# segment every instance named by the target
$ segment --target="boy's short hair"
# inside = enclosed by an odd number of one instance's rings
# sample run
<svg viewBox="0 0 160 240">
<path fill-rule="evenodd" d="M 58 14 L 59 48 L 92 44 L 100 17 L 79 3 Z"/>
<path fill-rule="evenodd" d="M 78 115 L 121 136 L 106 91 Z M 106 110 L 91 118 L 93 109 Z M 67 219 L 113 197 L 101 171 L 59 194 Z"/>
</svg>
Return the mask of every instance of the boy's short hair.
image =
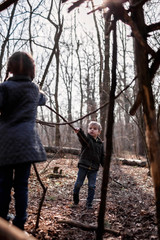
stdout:
<svg viewBox="0 0 160 240">
<path fill-rule="evenodd" d="M 102 127 L 100 123 L 95 121 L 91 121 L 88 125 L 88 127 L 91 125 L 96 125 L 99 131 L 103 130 L 102 129 Z"/>
</svg>

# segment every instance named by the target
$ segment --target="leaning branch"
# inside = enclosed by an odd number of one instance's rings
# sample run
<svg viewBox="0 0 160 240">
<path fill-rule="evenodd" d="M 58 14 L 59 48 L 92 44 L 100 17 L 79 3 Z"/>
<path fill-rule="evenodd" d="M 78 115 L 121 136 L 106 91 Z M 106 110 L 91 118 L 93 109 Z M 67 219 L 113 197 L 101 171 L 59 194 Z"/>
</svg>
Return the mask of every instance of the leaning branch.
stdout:
<svg viewBox="0 0 160 240">
<path fill-rule="evenodd" d="M 160 22 L 159 22 L 146 26 L 146 29 L 148 33 L 151 32 L 155 31 L 160 30 Z"/>
<path fill-rule="evenodd" d="M 58 114 L 56 111 L 50 107 L 46 105 L 45 106 L 55 113 L 56 115 L 57 113 L 64 121 L 64 123 L 54 123 L 42 121 L 37 119 L 36 122 L 43 125 L 46 125 L 50 127 L 54 127 L 56 125 L 65 125 L 67 124 L 71 126 L 74 131 L 75 129 L 71 124 L 75 123 L 76 122 L 80 121 L 89 116 L 95 113 L 109 104 L 109 102 L 107 102 L 105 103 L 98 108 L 91 112 L 87 114 L 76 120 L 68 122 L 61 116 L 63 115 Z M 115 96 L 115 99 L 117 99 L 125 90 L 129 88 L 132 83 L 134 82 L 137 77 L 137 75 L 131 82 L 130 84 L 129 84 Z"/>
<path fill-rule="evenodd" d="M 45 195 L 47 191 L 47 186 L 46 188 L 40 178 L 37 168 L 35 163 L 33 163 L 33 166 L 38 180 L 43 190 L 43 194 L 40 202 L 38 210 L 36 223 L 35 228 L 36 230 L 39 226 L 39 222 L 41 209 L 45 198 Z"/>
<path fill-rule="evenodd" d="M 0 12 L 6 9 L 12 4 L 18 2 L 18 0 L 8 0 L 4 1 L 4 2 L 0 4 Z"/>
<path fill-rule="evenodd" d="M 74 8 L 78 7 L 87 0 L 79 0 L 75 2 L 75 4 L 74 2 L 70 8 L 69 6 L 68 12 L 72 11 Z"/>
<path fill-rule="evenodd" d="M 27 234 L 23 231 L 15 226 L 10 224 L 10 223 L 6 221 L 2 218 L 0 218 L 0 239 L 3 240 L 35 240 L 37 239 L 32 236 Z"/>
<path fill-rule="evenodd" d="M 127 10 L 125 10 L 123 6 L 118 7 L 120 8 L 113 8 L 113 13 L 117 16 L 118 14 L 119 19 L 130 26 L 132 30 L 134 36 L 145 50 L 150 54 L 151 54 L 152 57 L 155 57 L 156 53 L 155 52 L 148 44 L 143 37 L 134 21 L 132 19 L 128 14 Z"/>
<path fill-rule="evenodd" d="M 160 65 L 160 48 L 156 53 L 154 60 L 150 68 L 150 77 L 151 81 L 152 81 Z M 130 115 L 133 115 L 131 116 L 135 115 L 136 112 L 140 105 L 141 105 L 142 101 L 142 95 L 140 90 L 137 95 L 136 99 L 133 105 L 130 110 Z"/>
<path fill-rule="evenodd" d="M 58 221 L 58 223 L 62 223 L 70 225 L 81 229 L 85 231 L 96 231 L 97 229 L 97 225 L 91 225 L 87 223 L 82 223 L 78 221 L 67 219 L 58 219 L 57 223 Z M 104 231 L 114 235 L 117 236 L 121 235 L 120 234 L 119 232 L 108 228 L 105 228 Z"/>
</svg>

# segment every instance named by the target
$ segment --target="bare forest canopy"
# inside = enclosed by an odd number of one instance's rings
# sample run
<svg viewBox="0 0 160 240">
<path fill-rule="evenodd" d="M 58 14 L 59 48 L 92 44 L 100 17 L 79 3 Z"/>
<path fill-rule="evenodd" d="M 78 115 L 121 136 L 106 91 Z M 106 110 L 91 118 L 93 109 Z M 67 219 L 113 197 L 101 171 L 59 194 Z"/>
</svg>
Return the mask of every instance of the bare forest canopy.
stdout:
<svg viewBox="0 0 160 240">
<path fill-rule="evenodd" d="M 145 49 L 151 54 L 150 61 L 151 68 L 150 69 L 151 75 L 154 77 L 159 65 L 158 36 L 156 32 L 159 28 L 159 23 L 157 1 L 150 2 L 144 1 L 140 1 L 136 4 L 126 1 L 92 1 L 71 1 L 34 1 L 34 5 L 31 1 L 20 1 L 8 0 L 0 2 L 1 17 L 3 24 L 1 39 L 2 44 L 0 58 L 0 67 L 1 65 L 0 77 L 3 82 L 7 57 L 15 51 L 22 50 L 28 51 L 34 56 L 37 67 L 36 81 L 47 94 L 48 98 L 48 106 L 56 111 L 54 112 L 46 108 L 40 110 L 38 116 L 38 127 L 44 144 L 49 146 L 55 144 L 70 147 L 76 140 L 74 133 L 67 123 L 68 122 L 74 127 L 78 126 L 83 127 L 85 131 L 87 123 L 91 120 L 97 120 L 101 122 L 103 130 L 101 136 L 105 141 L 105 131 L 106 113 L 109 101 L 109 94 L 111 82 L 112 44 L 112 39 L 110 36 L 112 32 L 113 15 L 116 14 L 118 20 L 118 54 L 117 77 L 118 83 L 115 112 L 114 151 L 118 154 L 122 154 L 127 152 L 138 155 L 146 155 L 146 149 L 143 130 L 143 127 L 136 112 L 140 97 L 136 97 L 136 75 L 134 65 L 133 41 L 133 36 L 137 37 Z M 142 5 L 146 4 L 146 27 L 149 40 L 149 44 L 143 39 L 130 15 L 131 10 L 139 6 L 138 4 Z M 156 101 L 158 101 L 158 91 L 155 90 Z M 121 3 L 126 4 L 125 9 Z M 129 116 L 129 112 L 133 115 L 134 117 Z M 66 120 L 64 121 L 61 116 Z M 106 19 L 106 25 L 104 19 Z"/>
</svg>

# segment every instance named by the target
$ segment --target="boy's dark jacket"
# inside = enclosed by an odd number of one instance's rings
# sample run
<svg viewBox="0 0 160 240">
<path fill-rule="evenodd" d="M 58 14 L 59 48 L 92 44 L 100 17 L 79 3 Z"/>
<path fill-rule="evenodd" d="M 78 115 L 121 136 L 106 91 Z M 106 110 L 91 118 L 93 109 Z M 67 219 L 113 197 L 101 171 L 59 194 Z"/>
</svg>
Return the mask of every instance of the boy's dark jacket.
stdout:
<svg viewBox="0 0 160 240">
<path fill-rule="evenodd" d="M 46 154 L 43 146 L 37 133 L 36 126 L 36 121 L 37 109 L 38 105 L 44 105 L 46 101 L 45 95 L 39 91 L 39 87 L 34 83 L 33 83 L 29 77 L 23 76 L 16 76 L 10 78 L 6 81 L 0 84 L 0 144 L 0 166 L 9 165 L 20 163 L 29 162 L 40 162 L 46 160 Z"/>
<path fill-rule="evenodd" d="M 101 163 L 102 167 L 104 163 L 104 150 L 103 143 L 99 137 L 96 138 L 98 139 L 94 139 L 91 135 L 87 134 L 87 137 L 84 133 L 82 129 L 80 129 L 80 130 L 77 134 L 80 142 L 82 146 L 81 151 L 80 158 L 78 163 L 78 167 L 82 167 L 87 168 L 91 170 L 96 170 L 97 172 Z"/>
</svg>

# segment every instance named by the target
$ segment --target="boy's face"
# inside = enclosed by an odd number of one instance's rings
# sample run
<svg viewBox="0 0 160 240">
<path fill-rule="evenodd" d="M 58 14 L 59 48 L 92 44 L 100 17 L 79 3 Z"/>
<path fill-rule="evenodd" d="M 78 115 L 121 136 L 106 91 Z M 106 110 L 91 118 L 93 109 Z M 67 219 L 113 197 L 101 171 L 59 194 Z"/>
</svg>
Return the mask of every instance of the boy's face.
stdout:
<svg viewBox="0 0 160 240">
<path fill-rule="evenodd" d="M 89 133 L 92 137 L 96 139 L 100 134 L 100 131 L 97 125 L 92 124 L 88 126 L 88 135 Z"/>
</svg>

